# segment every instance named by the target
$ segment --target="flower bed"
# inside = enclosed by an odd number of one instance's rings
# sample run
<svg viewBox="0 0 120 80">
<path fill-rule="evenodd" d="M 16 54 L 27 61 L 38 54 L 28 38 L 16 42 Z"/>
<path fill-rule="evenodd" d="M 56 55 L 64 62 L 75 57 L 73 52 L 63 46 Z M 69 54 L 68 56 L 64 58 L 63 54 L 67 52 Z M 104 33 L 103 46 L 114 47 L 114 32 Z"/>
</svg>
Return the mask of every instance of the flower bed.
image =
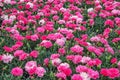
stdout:
<svg viewBox="0 0 120 80">
<path fill-rule="evenodd" d="M 0 72 L 0 80 L 58 80 L 120 80 L 120 2 L 116 0 L 0 0 Z"/>
</svg>

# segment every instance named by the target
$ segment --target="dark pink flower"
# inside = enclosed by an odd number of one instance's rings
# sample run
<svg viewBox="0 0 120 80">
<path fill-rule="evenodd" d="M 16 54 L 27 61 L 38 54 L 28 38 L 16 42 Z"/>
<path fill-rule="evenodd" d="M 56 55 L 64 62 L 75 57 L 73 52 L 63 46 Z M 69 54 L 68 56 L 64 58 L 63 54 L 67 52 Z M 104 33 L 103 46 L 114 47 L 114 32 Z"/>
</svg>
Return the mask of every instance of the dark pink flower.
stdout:
<svg viewBox="0 0 120 80">
<path fill-rule="evenodd" d="M 23 60 L 28 59 L 26 58 L 30 55 L 26 53 L 22 53 L 19 57 L 19 60 Z"/>
<path fill-rule="evenodd" d="M 60 56 L 60 54 L 51 54 L 50 59 L 53 59 L 61 57 Z"/>
<path fill-rule="evenodd" d="M 71 78 L 71 80 L 83 80 L 81 76 L 79 75 L 81 74 L 74 74 Z"/>
<path fill-rule="evenodd" d="M 5 46 L 2 48 L 7 52 L 12 52 L 13 50 L 11 47 Z"/>
<path fill-rule="evenodd" d="M 82 53 L 83 49 L 84 51 L 83 47 L 78 46 L 80 45 L 76 45 L 72 47 L 71 46 L 70 50 L 75 53 Z"/>
<path fill-rule="evenodd" d="M 67 55 L 66 58 L 68 60 L 73 60 L 74 59 L 74 55 Z"/>
<path fill-rule="evenodd" d="M 114 26 L 114 21 L 113 21 L 109 19 L 107 19 L 104 24 L 106 26 L 110 26 L 112 29 Z"/>
<path fill-rule="evenodd" d="M 112 58 L 110 62 L 113 64 L 117 63 L 117 58 Z"/>
<path fill-rule="evenodd" d="M 108 76 L 112 79 L 113 79 L 120 76 L 120 72 L 119 69 L 115 68 L 110 68 L 109 71 Z"/>
<path fill-rule="evenodd" d="M 64 55 L 66 53 L 65 48 L 59 48 L 58 51 L 61 55 Z"/>
<path fill-rule="evenodd" d="M 102 68 L 100 72 L 100 74 L 102 74 L 104 76 L 108 76 L 109 74 L 109 73 L 108 69 L 106 69 Z"/>
<path fill-rule="evenodd" d="M 37 58 L 39 53 L 39 52 L 35 50 L 33 50 L 32 52 L 31 50 L 30 56 L 34 58 Z"/>
<path fill-rule="evenodd" d="M 44 63 L 47 67 L 49 63 L 49 58 L 45 58 L 44 61 Z"/>
<path fill-rule="evenodd" d="M 22 76 L 23 75 L 23 71 L 20 67 L 16 67 L 11 70 L 11 74 L 14 76 Z"/>
</svg>

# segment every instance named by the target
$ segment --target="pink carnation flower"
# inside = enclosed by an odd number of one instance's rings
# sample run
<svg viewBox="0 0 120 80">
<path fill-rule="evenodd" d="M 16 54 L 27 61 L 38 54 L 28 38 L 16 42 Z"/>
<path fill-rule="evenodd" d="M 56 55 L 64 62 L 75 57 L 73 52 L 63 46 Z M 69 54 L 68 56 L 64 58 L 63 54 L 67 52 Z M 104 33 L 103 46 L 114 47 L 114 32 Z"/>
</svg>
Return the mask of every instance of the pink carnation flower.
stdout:
<svg viewBox="0 0 120 80">
<path fill-rule="evenodd" d="M 113 21 L 109 19 L 107 19 L 104 24 L 106 26 L 111 26 L 109 27 L 114 28 L 114 21 Z"/>
<path fill-rule="evenodd" d="M 64 46 L 66 39 L 62 38 L 63 39 L 58 39 L 56 40 L 56 44 L 62 47 L 63 46 Z"/>
<path fill-rule="evenodd" d="M 49 58 L 45 58 L 44 61 L 45 66 L 48 66 L 49 62 Z"/>
<path fill-rule="evenodd" d="M 74 64 L 77 64 L 81 62 L 82 58 L 83 57 L 79 55 L 75 55 L 73 60 L 72 60 Z"/>
<path fill-rule="evenodd" d="M 39 33 L 44 33 L 45 31 L 46 30 L 42 27 L 38 27 L 37 30 Z"/>
<path fill-rule="evenodd" d="M 66 53 L 65 48 L 59 48 L 58 51 L 61 55 L 64 55 Z"/>
<path fill-rule="evenodd" d="M 55 75 L 56 77 L 61 79 L 66 80 L 66 77 L 65 73 L 61 72 L 60 72 Z"/>
<path fill-rule="evenodd" d="M 71 78 L 71 80 L 83 80 L 81 76 L 79 75 L 81 74 L 74 74 Z"/>
<path fill-rule="evenodd" d="M 113 58 L 109 61 L 113 64 L 117 63 L 117 58 Z"/>
<path fill-rule="evenodd" d="M 83 49 L 84 51 L 83 47 L 78 46 L 80 45 L 76 45 L 72 47 L 71 46 L 70 50 L 75 53 L 82 53 Z"/>
<path fill-rule="evenodd" d="M 16 67 L 11 70 L 11 74 L 14 76 L 22 76 L 23 75 L 23 71 L 20 67 Z"/>
<path fill-rule="evenodd" d="M 37 66 L 36 70 L 35 74 L 36 73 L 38 77 L 43 77 L 46 72 L 46 70 L 42 67 L 38 67 Z"/>
<path fill-rule="evenodd" d="M 39 52 L 35 50 L 33 50 L 30 54 L 31 57 L 36 58 L 38 57 Z"/>
<path fill-rule="evenodd" d="M 53 59 L 61 57 L 60 56 L 60 54 L 51 54 L 50 59 Z"/>
<path fill-rule="evenodd" d="M 52 65 L 57 66 L 62 62 L 61 59 L 57 58 L 56 58 L 52 60 Z"/>
<path fill-rule="evenodd" d="M 4 54 L 2 56 L 2 60 L 4 63 L 8 63 L 11 62 L 14 57 L 10 54 L 9 55 L 7 54 L 8 55 Z"/>
<path fill-rule="evenodd" d="M 14 53 L 15 58 L 16 57 L 20 57 L 19 56 L 24 53 L 24 51 L 22 50 L 16 50 Z"/>
<path fill-rule="evenodd" d="M 53 45 L 51 41 L 45 40 L 44 40 L 39 44 L 42 46 L 46 48 L 49 48 L 53 46 L 51 45 Z"/>
<path fill-rule="evenodd" d="M 33 34 L 35 35 L 31 35 L 31 40 L 34 41 L 35 41 L 39 39 L 37 34 Z"/>
<path fill-rule="evenodd" d="M 11 47 L 5 46 L 2 48 L 7 52 L 12 52 L 13 50 Z"/>
<path fill-rule="evenodd" d="M 25 66 L 25 70 L 30 74 L 34 74 L 36 70 L 37 66 L 37 65 L 36 61 L 30 61 L 26 63 Z M 32 71 L 31 72 L 31 70 L 32 70 Z"/>
<path fill-rule="evenodd" d="M 19 57 L 19 60 L 23 60 L 28 59 L 26 58 L 30 55 L 26 53 L 22 53 Z"/>
</svg>

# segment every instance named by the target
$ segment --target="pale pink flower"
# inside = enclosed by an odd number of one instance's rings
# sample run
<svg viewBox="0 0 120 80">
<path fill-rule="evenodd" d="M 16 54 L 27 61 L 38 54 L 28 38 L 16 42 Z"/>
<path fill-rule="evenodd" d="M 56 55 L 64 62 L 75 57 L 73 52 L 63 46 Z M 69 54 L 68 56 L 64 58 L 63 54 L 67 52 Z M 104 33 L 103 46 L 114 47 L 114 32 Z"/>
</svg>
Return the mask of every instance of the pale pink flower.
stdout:
<svg viewBox="0 0 120 80">
<path fill-rule="evenodd" d="M 49 3 L 53 2 L 55 0 L 48 0 Z"/>
<path fill-rule="evenodd" d="M 58 28 L 58 32 L 62 32 L 60 33 L 65 34 L 72 33 L 73 31 L 69 29 L 65 28 Z"/>
<path fill-rule="evenodd" d="M 45 24 L 45 20 L 43 19 L 39 21 L 40 26 L 41 25 L 44 25 Z"/>
<path fill-rule="evenodd" d="M 62 62 L 61 59 L 57 58 L 54 59 L 50 61 L 52 61 L 52 65 L 57 66 Z"/>
<path fill-rule="evenodd" d="M 14 57 L 10 54 L 3 54 L 2 56 L 2 60 L 4 63 L 8 63 L 11 62 Z"/>
<path fill-rule="evenodd" d="M 63 46 L 64 46 L 66 39 L 62 38 L 63 39 L 58 39 L 56 40 L 56 44 L 62 47 Z"/>
<path fill-rule="evenodd" d="M 101 39 L 97 36 L 93 36 L 95 37 L 90 38 L 90 41 L 95 42 L 99 42 L 100 40 Z"/>
<path fill-rule="evenodd" d="M 38 77 L 43 77 L 46 72 L 46 70 L 42 67 L 37 67 L 35 73 L 36 73 Z"/>
<path fill-rule="evenodd" d="M 33 8 L 34 4 L 30 2 L 29 2 L 26 4 L 30 6 L 30 8 Z"/>
<path fill-rule="evenodd" d="M 4 3 L 9 4 L 11 3 L 11 0 L 4 0 Z"/>
<path fill-rule="evenodd" d="M 108 46 L 106 49 L 106 51 L 112 54 L 114 54 L 115 53 L 112 47 Z"/>
<path fill-rule="evenodd" d="M 28 61 L 25 65 L 25 69 L 28 73 L 31 69 L 35 69 L 37 68 L 37 64 L 36 61 Z M 34 70 L 34 71 L 35 71 L 36 70 Z"/>
<path fill-rule="evenodd" d="M 87 12 L 91 12 L 95 10 L 93 8 L 89 8 L 88 7 Z"/>
<path fill-rule="evenodd" d="M 99 56 L 102 55 L 102 51 L 98 48 L 96 48 L 95 50 L 94 48 L 94 53 Z"/>
<path fill-rule="evenodd" d="M 83 80 L 90 80 L 90 78 L 89 74 L 88 74 L 85 72 L 81 72 L 80 75 L 81 76 Z"/>
<path fill-rule="evenodd" d="M 61 24 L 65 24 L 65 21 L 63 20 L 59 20 L 58 23 Z"/>
<path fill-rule="evenodd" d="M 12 15 L 8 18 L 12 21 L 14 21 L 16 18 L 16 16 L 14 15 Z"/>
<path fill-rule="evenodd" d="M 86 63 L 92 59 L 89 57 L 83 56 L 81 62 L 82 63 Z"/>
<path fill-rule="evenodd" d="M 77 18 L 76 23 L 78 24 L 82 23 L 83 19 L 81 18 Z"/>
<path fill-rule="evenodd" d="M 120 61 L 118 61 L 117 65 L 120 70 Z"/>
<path fill-rule="evenodd" d="M 118 15 L 119 11 L 119 10 L 114 9 L 110 12 L 114 15 Z"/>
<path fill-rule="evenodd" d="M 108 41 L 106 39 L 102 38 L 101 38 L 100 42 L 104 44 L 104 45 L 108 45 Z"/>
</svg>

